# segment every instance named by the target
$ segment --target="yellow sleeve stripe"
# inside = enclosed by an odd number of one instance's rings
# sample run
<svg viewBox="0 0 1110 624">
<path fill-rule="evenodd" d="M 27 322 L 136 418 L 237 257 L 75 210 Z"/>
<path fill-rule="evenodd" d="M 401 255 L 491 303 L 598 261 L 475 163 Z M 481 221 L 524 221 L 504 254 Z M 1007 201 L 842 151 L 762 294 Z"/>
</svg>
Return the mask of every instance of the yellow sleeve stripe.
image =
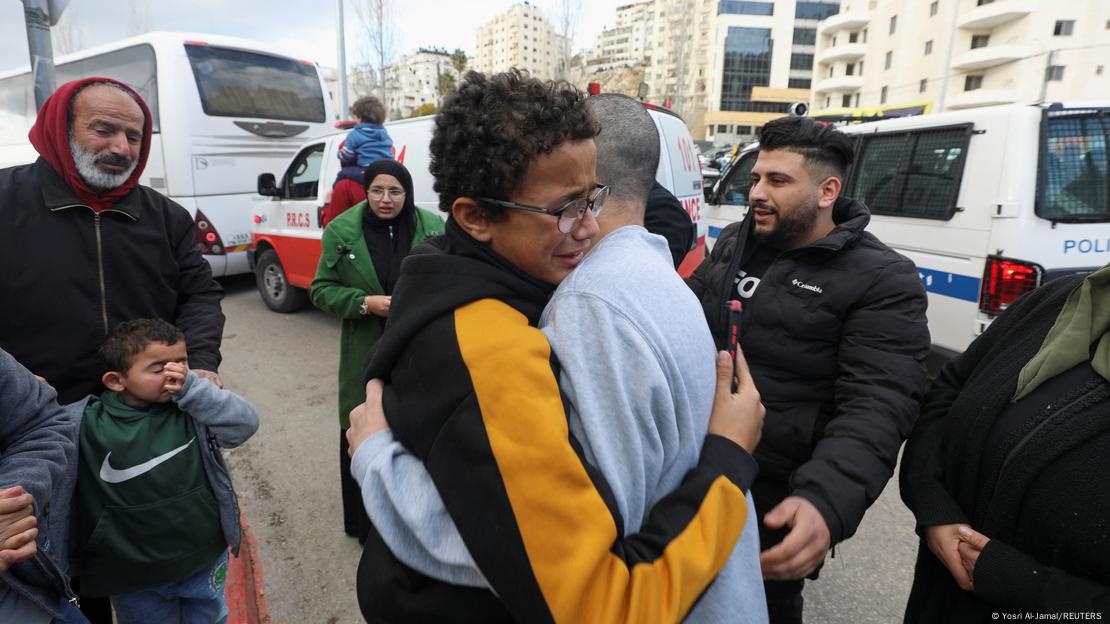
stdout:
<svg viewBox="0 0 1110 624">
<path fill-rule="evenodd" d="M 500 301 L 482 300 L 455 310 L 455 325 L 460 352 L 469 371 L 488 438 L 534 574 L 555 622 L 677 621 L 682 618 L 726 562 L 745 522 L 747 509 L 743 492 L 725 477 L 718 477 L 708 488 L 695 515 L 656 558 L 631 566 L 611 551 L 619 536 L 613 517 L 569 442 L 568 426 L 556 380 L 549 363 L 550 347 L 542 332 L 529 326 L 525 317 Z"/>
</svg>

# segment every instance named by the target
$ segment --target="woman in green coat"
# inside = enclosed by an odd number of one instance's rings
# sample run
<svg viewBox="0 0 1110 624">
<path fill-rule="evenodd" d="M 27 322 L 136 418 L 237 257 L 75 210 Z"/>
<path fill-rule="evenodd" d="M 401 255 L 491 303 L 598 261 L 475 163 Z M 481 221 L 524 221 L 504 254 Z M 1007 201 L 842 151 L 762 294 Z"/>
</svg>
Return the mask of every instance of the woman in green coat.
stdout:
<svg viewBox="0 0 1110 624">
<path fill-rule="evenodd" d="M 350 474 L 345 433 L 349 425 L 348 415 L 353 408 L 365 400 L 365 388 L 361 378 L 362 366 L 367 353 L 380 337 L 389 313 L 390 296 L 400 272 L 400 263 L 412 248 L 428 237 L 444 232 L 444 223 L 437 214 L 415 207 L 411 176 L 403 165 L 391 159 L 381 159 L 368 166 L 362 179 L 367 199 L 336 217 L 325 227 L 322 239 L 322 253 L 310 293 L 313 305 L 342 319 L 339 372 L 340 478 L 345 533 L 364 542 L 369 526 L 358 486 Z"/>
</svg>

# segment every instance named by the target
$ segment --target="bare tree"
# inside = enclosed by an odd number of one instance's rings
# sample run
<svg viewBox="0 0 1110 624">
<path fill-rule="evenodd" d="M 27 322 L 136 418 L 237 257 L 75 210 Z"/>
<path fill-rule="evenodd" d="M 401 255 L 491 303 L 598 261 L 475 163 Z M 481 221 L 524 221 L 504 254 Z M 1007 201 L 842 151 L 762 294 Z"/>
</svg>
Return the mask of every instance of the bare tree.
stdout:
<svg viewBox="0 0 1110 624">
<path fill-rule="evenodd" d="M 358 19 L 365 48 L 362 52 L 365 60 L 376 69 L 379 80 L 379 97 L 384 102 L 389 100 L 389 87 L 385 78 L 387 65 L 392 59 L 397 48 L 395 27 L 393 20 L 393 7 L 392 0 L 355 0 L 354 7 Z"/>
<path fill-rule="evenodd" d="M 559 0 L 555 17 L 557 33 L 561 38 L 559 42 L 560 46 L 556 69 L 556 79 L 568 79 L 573 56 L 572 50 L 575 37 L 582 10 L 582 0 Z"/>
</svg>

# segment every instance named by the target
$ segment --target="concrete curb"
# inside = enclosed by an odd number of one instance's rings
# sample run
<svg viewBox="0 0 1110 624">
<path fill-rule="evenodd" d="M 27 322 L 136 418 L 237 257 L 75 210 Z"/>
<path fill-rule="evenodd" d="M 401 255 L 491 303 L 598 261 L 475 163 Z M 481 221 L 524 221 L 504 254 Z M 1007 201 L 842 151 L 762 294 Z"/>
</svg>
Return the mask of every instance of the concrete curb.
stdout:
<svg viewBox="0 0 1110 624">
<path fill-rule="evenodd" d="M 241 543 L 239 556 L 229 559 L 229 567 L 225 591 L 225 595 L 229 610 L 228 624 L 273 624 L 265 599 L 261 561 L 258 554 L 256 537 L 250 530 L 245 514 L 240 510 Z"/>
</svg>

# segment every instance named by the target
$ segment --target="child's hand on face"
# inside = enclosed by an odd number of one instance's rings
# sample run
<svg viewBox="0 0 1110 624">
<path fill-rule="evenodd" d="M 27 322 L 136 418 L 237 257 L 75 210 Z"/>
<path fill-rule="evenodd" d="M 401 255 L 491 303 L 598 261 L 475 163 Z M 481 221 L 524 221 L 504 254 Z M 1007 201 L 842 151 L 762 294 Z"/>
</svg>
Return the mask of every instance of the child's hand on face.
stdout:
<svg viewBox="0 0 1110 624">
<path fill-rule="evenodd" d="M 188 368 L 186 364 L 174 362 L 169 362 L 164 365 L 163 372 L 165 378 L 163 389 L 173 395 L 177 395 L 181 391 L 186 379 Z"/>
</svg>

